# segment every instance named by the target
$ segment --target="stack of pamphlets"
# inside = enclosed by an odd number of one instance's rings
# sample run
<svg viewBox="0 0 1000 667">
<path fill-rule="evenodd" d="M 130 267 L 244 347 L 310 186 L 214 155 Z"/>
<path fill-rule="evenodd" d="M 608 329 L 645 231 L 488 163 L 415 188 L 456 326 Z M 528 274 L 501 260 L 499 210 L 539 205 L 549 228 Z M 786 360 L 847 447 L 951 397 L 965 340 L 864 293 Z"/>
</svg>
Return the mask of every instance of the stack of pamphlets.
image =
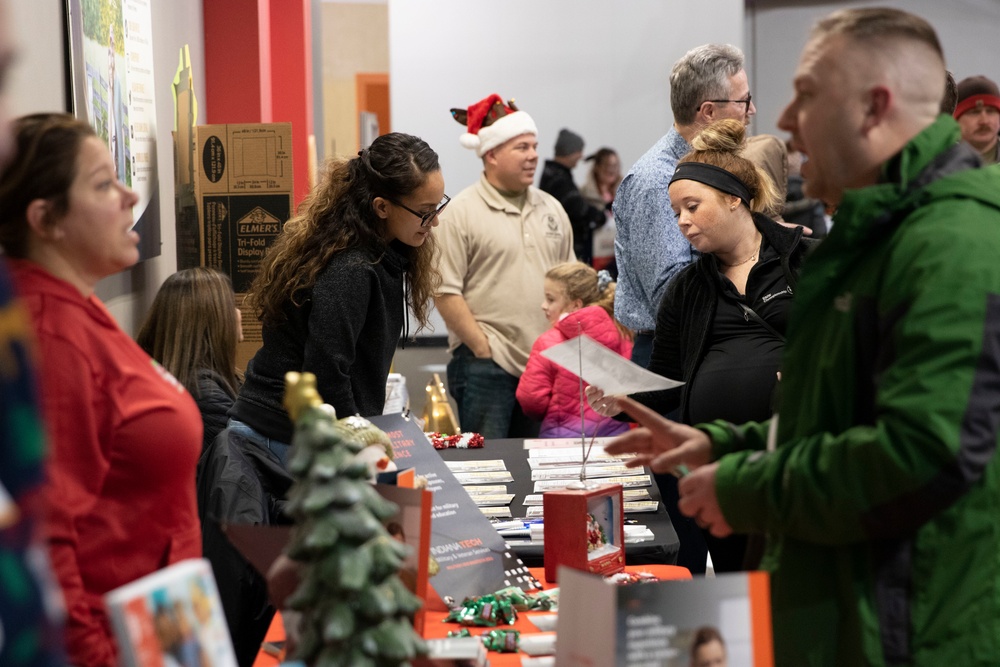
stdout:
<svg viewBox="0 0 1000 667">
<path fill-rule="evenodd" d="M 495 524 L 498 531 L 509 542 L 528 541 L 542 544 L 544 525 L 542 494 L 546 491 L 566 488 L 567 484 L 579 479 L 586 452 L 586 480 L 602 484 L 621 484 L 623 488 L 624 512 L 629 515 L 657 511 L 660 507 L 659 501 L 654 500 L 648 489 L 654 484 L 651 474 L 644 468 L 631 468 L 624 466 L 629 456 L 613 456 L 605 452 L 604 447 L 613 438 L 593 438 L 586 441 L 587 452 L 577 439 L 529 439 L 523 444 L 528 451 L 528 462 L 531 470 L 534 493 L 525 496 L 526 516 Z M 652 531 L 642 524 L 630 523 L 625 526 L 625 543 L 635 543 L 654 539 Z"/>
</svg>

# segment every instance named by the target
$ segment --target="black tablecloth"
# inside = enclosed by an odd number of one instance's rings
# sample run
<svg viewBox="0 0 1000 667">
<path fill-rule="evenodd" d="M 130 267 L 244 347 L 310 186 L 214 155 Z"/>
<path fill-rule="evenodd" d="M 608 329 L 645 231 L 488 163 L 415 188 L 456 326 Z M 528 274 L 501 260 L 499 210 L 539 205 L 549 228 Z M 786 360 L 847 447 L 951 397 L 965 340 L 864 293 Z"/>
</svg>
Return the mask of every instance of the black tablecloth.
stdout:
<svg viewBox="0 0 1000 667">
<path fill-rule="evenodd" d="M 481 449 L 444 449 L 438 451 L 444 460 L 482 460 L 503 459 L 514 480 L 507 484 L 509 492 L 515 496 L 510 505 L 511 514 L 515 517 L 525 517 L 527 510 L 524 501 L 525 496 L 533 493 L 534 484 L 531 480 L 531 472 L 528 462 L 528 451 L 523 448 L 523 439 L 500 439 L 487 441 Z M 626 545 L 626 564 L 631 565 L 654 564 L 675 564 L 679 548 L 679 542 L 669 517 L 663 506 L 658 489 L 650 474 L 651 484 L 647 489 L 654 500 L 660 501 L 659 509 L 655 512 L 634 513 L 626 514 L 626 520 L 634 519 L 637 523 L 646 525 L 654 534 L 654 540 Z M 538 567 L 543 565 L 543 546 L 511 541 L 510 546 L 528 567 Z"/>
</svg>

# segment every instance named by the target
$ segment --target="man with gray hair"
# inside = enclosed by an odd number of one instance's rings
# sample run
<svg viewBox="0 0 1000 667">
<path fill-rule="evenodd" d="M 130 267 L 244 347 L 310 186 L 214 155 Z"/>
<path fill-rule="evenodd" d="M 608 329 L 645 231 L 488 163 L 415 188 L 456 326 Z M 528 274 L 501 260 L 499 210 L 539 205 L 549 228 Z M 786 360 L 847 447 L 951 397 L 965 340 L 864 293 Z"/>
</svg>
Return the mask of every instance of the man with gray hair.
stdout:
<svg viewBox="0 0 1000 667">
<path fill-rule="evenodd" d="M 619 274 L 615 303 L 615 318 L 636 332 L 632 360 L 644 367 L 648 365 L 657 310 L 670 279 L 695 259 L 695 251 L 679 231 L 666 187 L 680 158 L 691 150 L 690 141 L 703 127 L 716 120 L 732 118 L 748 123 L 756 111 L 752 102 L 742 52 L 732 45 L 707 44 L 690 50 L 673 66 L 670 77 L 670 92 L 674 123 L 670 131 L 638 160 L 619 186 L 613 207 L 617 228 L 615 251 Z"/>
<path fill-rule="evenodd" d="M 672 209 L 667 187 L 679 159 L 691 150 L 690 142 L 703 127 L 716 120 L 732 118 L 748 123 L 756 110 L 752 102 L 742 52 L 732 45 L 708 44 L 689 50 L 672 68 L 670 79 L 671 105 L 674 117 L 673 127 L 638 160 L 620 184 L 613 206 L 617 228 L 615 252 L 619 273 L 615 301 L 615 318 L 636 332 L 632 360 L 645 368 L 649 363 L 657 311 L 669 281 L 696 258 L 696 252 L 680 231 Z M 680 542 L 677 563 L 697 574 L 705 572 L 708 549 L 702 533 L 692 520 L 677 511 L 677 481 L 672 475 L 657 475 L 657 483 Z"/>
</svg>

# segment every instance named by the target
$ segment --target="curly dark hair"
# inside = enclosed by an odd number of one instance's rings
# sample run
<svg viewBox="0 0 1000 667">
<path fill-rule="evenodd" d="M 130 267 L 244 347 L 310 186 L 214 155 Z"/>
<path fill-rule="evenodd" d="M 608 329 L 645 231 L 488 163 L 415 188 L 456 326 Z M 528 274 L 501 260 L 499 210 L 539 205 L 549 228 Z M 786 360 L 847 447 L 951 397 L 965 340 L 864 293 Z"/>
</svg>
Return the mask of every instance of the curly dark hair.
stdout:
<svg viewBox="0 0 1000 667">
<path fill-rule="evenodd" d="M 363 247 L 380 256 L 388 248 L 382 234 L 385 224 L 375 213 L 372 202 L 377 197 L 398 201 L 411 194 L 425 183 L 428 175 L 440 170 L 437 154 L 421 138 L 401 133 L 391 133 L 379 137 L 355 158 L 330 160 L 322 179 L 303 202 L 297 215 L 285 224 L 283 230 L 265 257 L 247 295 L 247 304 L 264 324 L 278 324 L 286 319 L 285 307 L 289 301 L 297 307 L 302 304 L 318 275 L 334 254 L 349 248 Z M 442 279 L 432 263 L 435 242 L 433 233 L 420 247 L 407 247 L 406 299 L 421 328 L 427 325 L 431 300 Z"/>
</svg>

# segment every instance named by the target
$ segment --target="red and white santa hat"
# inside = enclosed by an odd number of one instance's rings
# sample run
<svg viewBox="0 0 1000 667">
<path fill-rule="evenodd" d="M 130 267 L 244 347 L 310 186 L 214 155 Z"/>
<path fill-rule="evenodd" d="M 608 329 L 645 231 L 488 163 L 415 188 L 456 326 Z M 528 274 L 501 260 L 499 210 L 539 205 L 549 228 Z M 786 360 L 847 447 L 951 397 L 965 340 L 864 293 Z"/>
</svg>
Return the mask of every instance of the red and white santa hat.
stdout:
<svg viewBox="0 0 1000 667">
<path fill-rule="evenodd" d="M 467 132 L 460 137 L 460 142 L 464 147 L 476 150 L 478 156 L 482 157 L 485 153 L 511 139 L 524 134 L 537 134 L 537 128 L 532 118 L 525 112 L 518 110 L 512 99 L 505 104 L 500 95 L 492 94 L 465 109 L 452 108 L 451 112 L 456 121 L 467 126 Z"/>
</svg>

